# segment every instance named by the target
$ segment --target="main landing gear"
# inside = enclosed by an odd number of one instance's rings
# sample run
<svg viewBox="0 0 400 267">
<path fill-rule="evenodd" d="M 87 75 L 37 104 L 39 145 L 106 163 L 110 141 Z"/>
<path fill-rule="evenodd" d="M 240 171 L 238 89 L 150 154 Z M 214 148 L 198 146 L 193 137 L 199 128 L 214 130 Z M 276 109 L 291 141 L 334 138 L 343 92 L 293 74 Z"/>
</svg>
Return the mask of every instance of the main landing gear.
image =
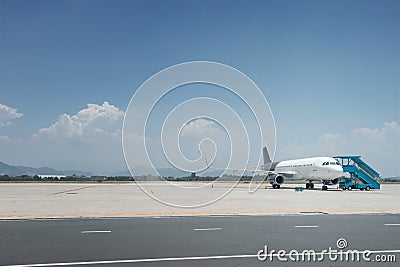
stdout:
<svg viewBox="0 0 400 267">
<path fill-rule="evenodd" d="M 310 181 L 307 183 L 306 184 L 306 189 L 313 189 L 314 188 L 314 184 Z"/>
<path fill-rule="evenodd" d="M 281 187 L 281 185 L 279 184 L 272 184 L 273 189 L 280 189 Z"/>
</svg>

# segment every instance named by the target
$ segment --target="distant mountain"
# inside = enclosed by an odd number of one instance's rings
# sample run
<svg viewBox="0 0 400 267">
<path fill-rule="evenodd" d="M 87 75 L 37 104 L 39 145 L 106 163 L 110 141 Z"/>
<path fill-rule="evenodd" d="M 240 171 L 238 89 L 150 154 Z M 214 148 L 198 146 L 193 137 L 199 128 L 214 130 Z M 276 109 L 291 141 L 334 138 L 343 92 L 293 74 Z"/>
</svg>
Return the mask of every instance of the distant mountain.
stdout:
<svg viewBox="0 0 400 267">
<path fill-rule="evenodd" d="M 213 171 L 201 173 L 200 172 L 199 176 L 210 177 L 217 177 L 221 176 L 224 172 L 223 170 L 215 170 L 217 171 Z M 227 171 L 226 170 L 225 175 L 232 175 L 234 176 L 242 174 L 243 177 L 244 176 L 253 176 L 253 173 L 247 171 L 242 173 L 240 172 L 242 171 Z"/>
<path fill-rule="evenodd" d="M 132 169 L 132 175 L 134 176 L 151 175 L 156 175 L 156 173 L 152 168 L 145 166 L 139 166 Z M 126 171 L 123 171 L 113 174 L 113 176 L 131 176 L 130 172 L 128 170 L 124 170 Z"/>
<path fill-rule="evenodd" d="M 190 173 L 181 171 L 173 168 L 161 168 L 157 170 L 159 172 L 161 176 L 168 177 L 176 177 L 174 178 L 186 177 L 190 176 Z"/>
<path fill-rule="evenodd" d="M 93 174 L 94 173 L 77 170 L 70 170 L 60 171 L 53 168 L 45 167 L 36 168 L 32 167 L 20 166 L 14 166 L 6 164 L 2 162 L 0 162 L 0 175 L 18 176 L 23 175 L 31 175 L 29 176 L 38 175 L 73 175 L 73 174 L 77 175 L 90 176 L 95 175 Z"/>
<path fill-rule="evenodd" d="M 159 168 L 157 170 L 160 175 L 164 177 L 174 177 L 176 178 L 187 177 L 191 175 L 191 173 L 185 172 L 172 168 Z M 132 169 L 132 175 L 135 176 L 144 176 L 142 175 L 150 176 L 150 175 L 154 176 L 158 175 L 151 167 L 143 166 L 139 166 Z M 204 177 L 208 176 L 213 177 L 218 177 L 224 173 L 224 171 L 222 170 L 216 170 L 214 171 L 208 171 L 201 173 L 197 173 L 198 176 L 202 176 Z M 131 175 L 128 170 L 120 172 L 114 174 L 113 176 L 131 176 Z M 239 175 L 240 171 L 228 171 L 224 174 L 231 175 Z M 243 175 L 251 176 L 254 175 L 250 172 L 244 172 Z"/>
<path fill-rule="evenodd" d="M 185 172 L 171 168 L 159 168 L 157 170 L 160 175 L 164 177 L 176 177 L 174 178 L 186 177 L 190 175 L 190 173 Z M 132 174 L 133 176 L 152 175 L 158 175 L 154 170 L 153 168 L 145 166 L 139 166 L 132 169 Z M 131 175 L 128 170 L 117 173 L 113 175 L 115 176 L 131 176 Z"/>
</svg>

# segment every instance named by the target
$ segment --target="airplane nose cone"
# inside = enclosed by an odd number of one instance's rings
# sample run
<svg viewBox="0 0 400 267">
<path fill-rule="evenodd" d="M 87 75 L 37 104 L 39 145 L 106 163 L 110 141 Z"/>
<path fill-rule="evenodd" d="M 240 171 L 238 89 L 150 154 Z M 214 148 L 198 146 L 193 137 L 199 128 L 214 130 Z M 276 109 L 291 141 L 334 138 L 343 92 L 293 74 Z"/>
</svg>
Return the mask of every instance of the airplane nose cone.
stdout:
<svg viewBox="0 0 400 267">
<path fill-rule="evenodd" d="M 340 176 L 342 176 L 343 172 L 343 170 L 342 166 L 337 166 L 335 169 L 335 173 L 336 173 Z"/>
<path fill-rule="evenodd" d="M 330 166 L 329 172 L 337 178 L 338 177 L 344 176 L 343 175 L 343 170 L 342 166 Z"/>
</svg>

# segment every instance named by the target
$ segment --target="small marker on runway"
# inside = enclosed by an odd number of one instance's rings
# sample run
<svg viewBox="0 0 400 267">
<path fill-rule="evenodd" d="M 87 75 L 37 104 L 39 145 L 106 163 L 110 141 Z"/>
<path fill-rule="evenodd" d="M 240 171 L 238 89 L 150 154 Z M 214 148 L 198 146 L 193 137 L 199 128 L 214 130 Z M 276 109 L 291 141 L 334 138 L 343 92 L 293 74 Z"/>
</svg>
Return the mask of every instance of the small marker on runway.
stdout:
<svg viewBox="0 0 400 267">
<path fill-rule="evenodd" d="M 293 227 L 297 228 L 317 228 L 320 226 L 316 225 L 297 225 Z"/>
<path fill-rule="evenodd" d="M 221 230 L 221 228 L 198 228 L 194 229 L 194 231 L 210 231 Z"/>
<path fill-rule="evenodd" d="M 96 230 L 92 231 L 83 231 L 80 233 L 84 234 L 97 233 L 111 233 L 111 231 L 109 230 Z"/>
<path fill-rule="evenodd" d="M 389 223 L 387 224 L 383 224 L 386 226 L 400 226 L 400 223 Z"/>
</svg>

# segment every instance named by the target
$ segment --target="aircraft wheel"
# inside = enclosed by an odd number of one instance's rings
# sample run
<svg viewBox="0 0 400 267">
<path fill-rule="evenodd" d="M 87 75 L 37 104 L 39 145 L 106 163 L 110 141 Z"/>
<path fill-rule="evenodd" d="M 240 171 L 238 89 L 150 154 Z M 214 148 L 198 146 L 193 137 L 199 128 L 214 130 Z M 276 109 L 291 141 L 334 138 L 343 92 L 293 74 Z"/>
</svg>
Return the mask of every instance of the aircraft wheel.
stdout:
<svg viewBox="0 0 400 267">
<path fill-rule="evenodd" d="M 329 188 L 325 185 L 323 185 L 322 188 L 323 191 L 325 191 Z"/>
<path fill-rule="evenodd" d="M 312 183 L 310 183 L 310 188 L 313 189 L 314 189 L 314 184 Z"/>
<path fill-rule="evenodd" d="M 306 189 L 310 189 L 311 188 L 310 183 L 306 183 Z"/>
</svg>

